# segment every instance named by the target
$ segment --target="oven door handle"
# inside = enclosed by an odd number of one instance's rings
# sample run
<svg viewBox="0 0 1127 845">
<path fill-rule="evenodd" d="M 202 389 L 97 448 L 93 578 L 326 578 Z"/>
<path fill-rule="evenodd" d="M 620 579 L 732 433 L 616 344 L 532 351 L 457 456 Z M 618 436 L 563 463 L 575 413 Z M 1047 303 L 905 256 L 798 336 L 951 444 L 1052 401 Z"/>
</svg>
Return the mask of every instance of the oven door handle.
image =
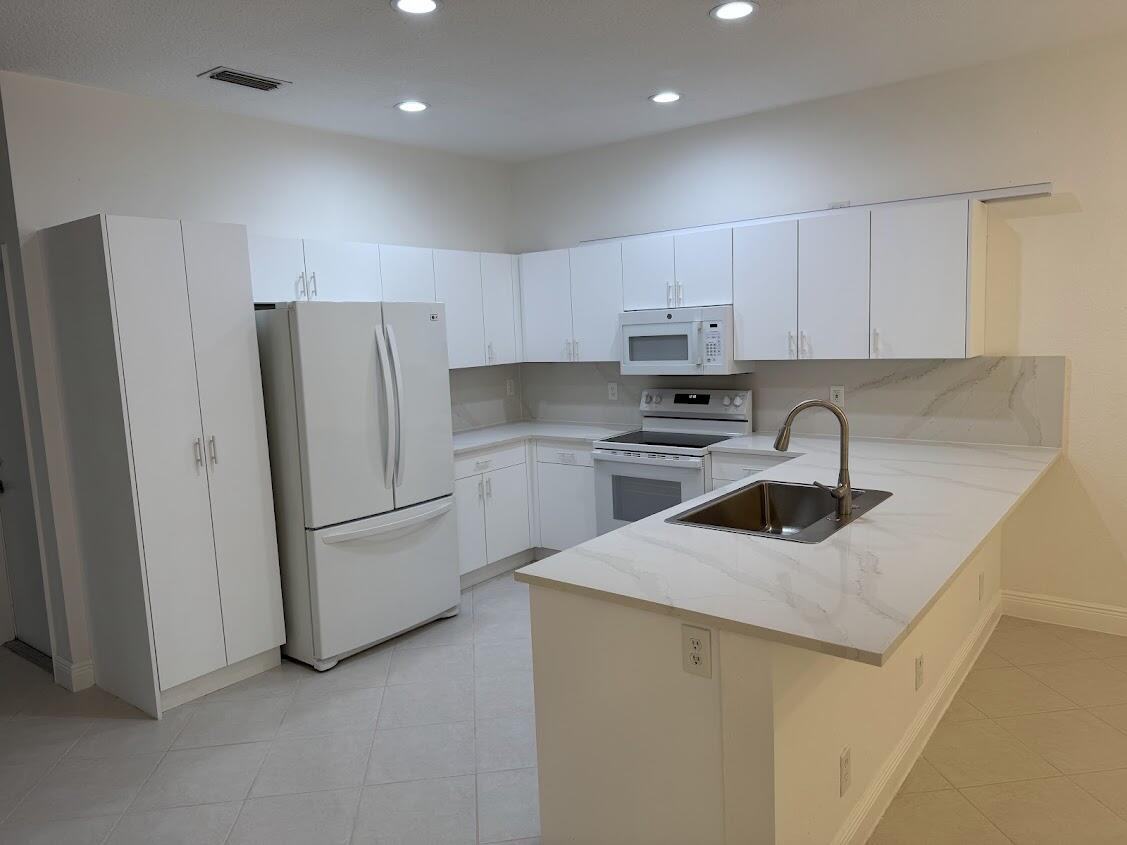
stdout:
<svg viewBox="0 0 1127 845">
<path fill-rule="evenodd" d="M 633 455 L 613 454 L 596 450 L 592 454 L 593 461 L 666 467 L 672 469 L 680 469 L 691 470 L 703 468 L 703 459 L 698 457 L 682 457 L 675 461 L 641 455 Z"/>
</svg>

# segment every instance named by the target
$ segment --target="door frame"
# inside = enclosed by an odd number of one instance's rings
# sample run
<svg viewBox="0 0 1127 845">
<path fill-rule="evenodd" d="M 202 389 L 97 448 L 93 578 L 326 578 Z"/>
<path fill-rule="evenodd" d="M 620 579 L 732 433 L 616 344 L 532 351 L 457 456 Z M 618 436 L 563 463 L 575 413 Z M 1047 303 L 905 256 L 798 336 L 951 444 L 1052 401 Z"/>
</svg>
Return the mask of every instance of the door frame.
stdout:
<svg viewBox="0 0 1127 845">
<path fill-rule="evenodd" d="M 16 639 L 15 615 L 11 589 L 8 575 L 3 520 L 0 513 L 0 644 Z M 0 243 L 0 293 L 11 311 L 11 297 L 8 290 L 8 251 L 6 243 Z M 15 349 L 15 337 L 13 333 L 13 354 L 16 359 L 16 366 L 18 371 L 18 353 Z M 21 403 L 21 413 L 22 415 L 22 394 L 19 398 Z M 0 466 L 4 462 L 0 457 Z"/>
</svg>

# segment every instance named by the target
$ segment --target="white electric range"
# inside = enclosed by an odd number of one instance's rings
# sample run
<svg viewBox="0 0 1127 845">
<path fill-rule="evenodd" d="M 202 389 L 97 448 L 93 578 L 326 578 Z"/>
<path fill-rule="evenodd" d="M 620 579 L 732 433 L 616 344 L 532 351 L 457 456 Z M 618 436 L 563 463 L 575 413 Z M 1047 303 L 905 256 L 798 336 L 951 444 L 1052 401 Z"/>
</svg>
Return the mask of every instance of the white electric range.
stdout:
<svg viewBox="0 0 1127 845">
<path fill-rule="evenodd" d="M 595 469 L 597 533 L 603 534 L 701 495 L 709 489 L 711 474 L 711 457 L 706 448 L 722 441 L 749 433 L 752 404 L 750 391 L 680 389 L 663 388 L 644 391 L 641 399 L 642 429 L 593 443 L 593 455 Z"/>
</svg>

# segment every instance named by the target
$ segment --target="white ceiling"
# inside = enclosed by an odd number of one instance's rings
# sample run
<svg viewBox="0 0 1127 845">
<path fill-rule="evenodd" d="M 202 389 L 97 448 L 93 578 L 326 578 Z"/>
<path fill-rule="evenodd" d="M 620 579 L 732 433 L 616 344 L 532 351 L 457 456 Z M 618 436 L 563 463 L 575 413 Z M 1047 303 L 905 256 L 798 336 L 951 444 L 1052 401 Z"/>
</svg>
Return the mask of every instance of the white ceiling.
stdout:
<svg viewBox="0 0 1127 845">
<path fill-rule="evenodd" d="M 395 12 L 384 0 L 6 0 L 0 4 L 0 67 L 294 123 L 503 160 L 523 160 L 664 131 L 937 72 L 1127 28 L 1127 1 L 1109 0 L 762 0 L 760 12 L 742 23 L 721 25 L 706 15 L 714 0 L 446 0 L 437 14 L 418 19 Z M 198 73 L 221 64 L 295 82 L 292 87 L 266 95 L 195 78 Z M 646 95 L 665 86 L 683 91 L 684 99 L 674 106 L 654 107 Z M 434 107 L 423 115 L 403 115 L 391 107 L 408 96 L 426 100 Z"/>
</svg>

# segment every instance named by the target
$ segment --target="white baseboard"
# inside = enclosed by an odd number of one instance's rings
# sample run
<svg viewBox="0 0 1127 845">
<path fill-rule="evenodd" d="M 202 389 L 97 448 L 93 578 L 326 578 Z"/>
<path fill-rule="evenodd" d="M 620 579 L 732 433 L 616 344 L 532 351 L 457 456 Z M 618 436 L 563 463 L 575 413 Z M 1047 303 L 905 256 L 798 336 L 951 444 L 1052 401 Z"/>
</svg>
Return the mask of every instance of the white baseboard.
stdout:
<svg viewBox="0 0 1127 845">
<path fill-rule="evenodd" d="M 516 569 L 533 561 L 535 550 L 531 549 L 515 554 L 461 575 L 461 589 L 464 590 L 497 576 Z"/>
<path fill-rule="evenodd" d="M 277 647 L 230 665 L 166 690 L 160 692 L 160 708 L 162 713 L 175 707 L 261 673 L 279 665 L 281 660 L 280 649 Z"/>
<path fill-rule="evenodd" d="M 990 609 L 982 617 L 966 639 L 924 706 L 914 719 L 840 829 L 834 840 L 835 845 L 863 845 L 868 841 L 884 813 L 904 782 L 953 698 L 994 630 L 1000 616 L 999 600 L 995 599 Z"/>
<path fill-rule="evenodd" d="M 72 663 L 64 658 L 55 655 L 52 659 L 54 679 L 56 683 L 74 693 L 94 686 L 95 682 L 94 667 L 93 662 L 89 660 L 76 663 Z"/>
<path fill-rule="evenodd" d="M 1127 607 L 1087 602 L 1039 594 L 1002 590 L 1002 612 L 1015 617 L 1127 636 Z"/>
</svg>

